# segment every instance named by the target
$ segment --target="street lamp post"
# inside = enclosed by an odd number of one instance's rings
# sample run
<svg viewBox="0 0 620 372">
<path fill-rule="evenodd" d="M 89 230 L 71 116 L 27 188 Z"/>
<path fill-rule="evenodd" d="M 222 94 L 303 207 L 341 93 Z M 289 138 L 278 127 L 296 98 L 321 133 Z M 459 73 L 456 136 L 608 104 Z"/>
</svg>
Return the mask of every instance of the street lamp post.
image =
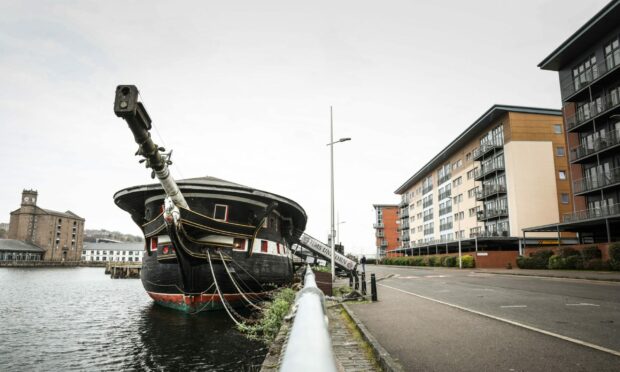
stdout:
<svg viewBox="0 0 620 372">
<path fill-rule="evenodd" d="M 331 268 L 332 280 L 335 280 L 335 239 L 336 231 L 335 233 L 334 210 L 335 210 L 334 203 L 334 166 L 333 145 L 337 143 L 351 140 L 351 138 L 341 138 L 335 142 L 333 139 L 333 110 L 331 105 L 330 108 L 330 143 L 326 145 L 330 147 L 331 181 L 331 209 L 330 216 L 331 224 L 330 222 L 331 230 L 330 228 L 331 262 Z"/>
</svg>

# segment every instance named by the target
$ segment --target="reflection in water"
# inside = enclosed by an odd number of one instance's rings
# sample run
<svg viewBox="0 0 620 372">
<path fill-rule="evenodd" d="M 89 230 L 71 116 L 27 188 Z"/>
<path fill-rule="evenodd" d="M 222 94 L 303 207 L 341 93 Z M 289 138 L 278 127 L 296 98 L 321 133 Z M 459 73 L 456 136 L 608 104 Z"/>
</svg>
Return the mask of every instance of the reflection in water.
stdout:
<svg viewBox="0 0 620 372">
<path fill-rule="evenodd" d="M 233 323 L 224 312 L 206 312 L 196 315 L 189 315 L 151 303 L 144 309 L 138 326 L 139 344 L 132 348 L 133 352 L 133 359 L 127 367 L 139 369 L 158 369 L 162 368 L 185 369 L 198 366 L 204 368 L 222 370 L 240 370 L 249 369 L 253 365 L 260 365 L 265 354 L 266 350 L 261 344 L 247 339 L 236 331 Z"/>
<path fill-rule="evenodd" d="M 79 268 L 25 269 L 0 268 L 0 371 L 20 370 L 193 370 L 239 371 L 257 369 L 266 353 L 265 346 L 242 336 L 223 312 L 205 312 L 195 316 L 155 305 L 145 293 L 139 280 L 113 280 L 104 274 L 102 268 Z"/>
</svg>

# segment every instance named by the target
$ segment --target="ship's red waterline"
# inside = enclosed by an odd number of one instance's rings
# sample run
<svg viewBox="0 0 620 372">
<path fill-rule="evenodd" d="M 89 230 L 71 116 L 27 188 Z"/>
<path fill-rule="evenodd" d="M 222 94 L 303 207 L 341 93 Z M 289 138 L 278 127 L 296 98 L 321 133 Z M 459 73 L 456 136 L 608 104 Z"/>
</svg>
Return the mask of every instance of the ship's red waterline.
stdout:
<svg viewBox="0 0 620 372">
<path fill-rule="evenodd" d="M 148 295 L 158 304 L 167 307 L 190 312 L 223 308 L 223 304 L 218 294 L 197 294 L 193 295 L 175 294 L 160 293 L 147 291 Z M 245 301 L 240 294 L 224 294 L 223 297 L 227 303 L 234 307 L 244 305 Z M 253 300 L 261 300 L 267 297 L 268 292 L 260 292 L 258 293 L 245 293 L 245 296 Z"/>
</svg>

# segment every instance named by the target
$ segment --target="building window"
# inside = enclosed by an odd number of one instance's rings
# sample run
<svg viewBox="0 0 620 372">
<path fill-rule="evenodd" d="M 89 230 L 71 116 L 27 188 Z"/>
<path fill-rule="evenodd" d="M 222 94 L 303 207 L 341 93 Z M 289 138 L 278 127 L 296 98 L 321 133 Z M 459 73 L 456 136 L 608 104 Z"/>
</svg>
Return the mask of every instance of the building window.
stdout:
<svg viewBox="0 0 620 372">
<path fill-rule="evenodd" d="M 593 55 L 587 59 L 579 65 L 573 68 L 573 75 L 574 89 L 579 90 L 588 83 L 598 77 L 598 67 L 596 61 L 596 57 Z"/>
<path fill-rule="evenodd" d="M 562 125 L 560 124 L 555 124 L 553 125 L 554 131 L 554 133 L 557 134 L 561 134 L 562 132 Z"/>
<path fill-rule="evenodd" d="M 467 152 L 469 153 L 466 153 L 465 157 L 465 161 L 470 161 L 472 157 L 472 153 L 471 152 Z"/>
<path fill-rule="evenodd" d="M 561 147 L 556 147 L 556 155 L 559 156 L 565 156 L 565 151 L 564 147 L 563 147 L 559 146 Z"/>
<path fill-rule="evenodd" d="M 618 37 L 612 41 L 604 47 L 606 67 L 607 67 L 608 71 L 617 65 L 620 64 L 620 50 L 619 39 Z"/>
<path fill-rule="evenodd" d="M 568 204 L 569 202 L 569 197 L 568 193 L 562 193 L 561 196 L 561 203 L 564 204 Z"/>
<path fill-rule="evenodd" d="M 467 172 L 467 179 L 469 180 L 473 178 L 474 178 L 475 172 L 477 169 L 477 167 Z"/>
<path fill-rule="evenodd" d="M 457 178 L 453 181 L 453 186 L 455 187 L 461 185 L 462 183 L 462 176 Z"/>
<path fill-rule="evenodd" d="M 559 172 L 559 179 L 562 180 L 566 180 L 566 172 L 567 171 L 561 170 Z"/>
</svg>

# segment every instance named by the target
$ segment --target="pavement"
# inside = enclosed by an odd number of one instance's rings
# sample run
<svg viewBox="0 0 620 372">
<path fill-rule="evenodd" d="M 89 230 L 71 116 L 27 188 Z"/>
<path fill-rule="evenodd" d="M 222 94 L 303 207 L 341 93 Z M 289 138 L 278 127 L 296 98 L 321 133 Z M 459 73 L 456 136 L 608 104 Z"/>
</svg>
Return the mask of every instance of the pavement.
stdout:
<svg viewBox="0 0 620 372">
<path fill-rule="evenodd" d="M 384 348 L 408 370 L 425 371 L 542 371 L 555 370 L 586 371 L 618 371 L 620 364 L 620 282 L 553 277 L 542 277 L 540 271 L 533 270 L 537 276 L 506 274 L 500 271 L 378 266 L 368 265 L 367 272 L 377 274 L 379 302 L 368 304 L 353 304 L 347 306 Z"/>
</svg>

